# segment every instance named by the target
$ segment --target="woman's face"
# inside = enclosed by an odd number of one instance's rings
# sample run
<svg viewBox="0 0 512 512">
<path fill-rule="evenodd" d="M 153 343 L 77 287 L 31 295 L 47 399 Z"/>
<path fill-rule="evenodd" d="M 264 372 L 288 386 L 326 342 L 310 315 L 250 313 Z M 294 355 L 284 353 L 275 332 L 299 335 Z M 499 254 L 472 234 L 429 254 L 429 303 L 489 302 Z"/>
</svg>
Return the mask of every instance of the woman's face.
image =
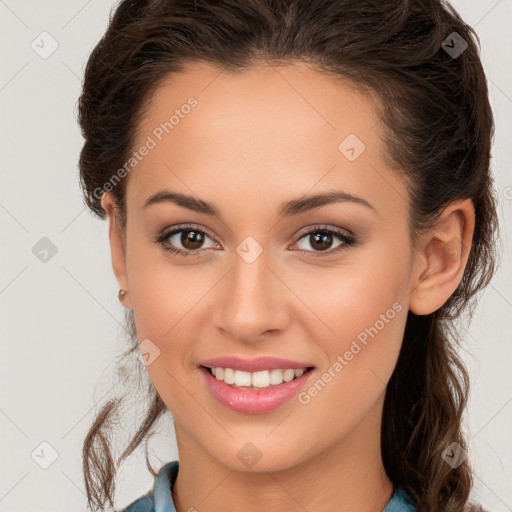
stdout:
<svg viewBox="0 0 512 512">
<path fill-rule="evenodd" d="M 302 65 L 252 68 L 238 75 L 223 73 L 205 64 L 195 65 L 165 81 L 155 94 L 140 127 L 135 165 L 127 178 L 126 257 L 114 249 L 114 267 L 121 285 L 129 291 L 124 303 L 132 308 L 149 375 L 174 418 L 179 448 L 212 458 L 233 469 L 270 471 L 287 468 L 334 448 L 356 456 L 363 445 L 378 453 L 383 396 L 399 355 L 412 288 L 413 258 L 408 229 L 407 191 L 400 177 L 384 165 L 383 126 L 368 98 Z M 208 359 L 229 356 L 252 360 L 264 356 L 283 358 L 315 369 L 303 375 L 299 389 L 282 404 L 270 401 L 267 409 L 235 409 L 216 398 L 206 383 L 209 378 L 201 366 Z M 178 203 L 164 197 L 170 193 L 191 197 Z M 230 386 L 231 396 L 222 400 L 237 400 L 240 395 Z M 218 215 L 207 212 L 206 203 L 211 204 Z M 172 247 L 186 254 L 171 253 Z"/>
</svg>

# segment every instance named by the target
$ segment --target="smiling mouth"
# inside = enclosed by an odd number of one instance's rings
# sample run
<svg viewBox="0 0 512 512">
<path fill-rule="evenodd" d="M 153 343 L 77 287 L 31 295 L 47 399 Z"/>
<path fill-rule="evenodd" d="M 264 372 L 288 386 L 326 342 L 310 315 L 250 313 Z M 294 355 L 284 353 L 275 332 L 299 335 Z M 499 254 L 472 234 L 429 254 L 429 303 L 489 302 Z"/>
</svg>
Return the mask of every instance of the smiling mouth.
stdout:
<svg viewBox="0 0 512 512">
<path fill-rule="evenodd" d="M 213 377 L 235 388 L 255 390 L 273 388 L 279 386 L 284 383 L 290 382 L 313 370 L 314 366 L 305 367 L 301 369 L 276 369 L 253 372 L 242 371 L 230 368 L 200 366 Z"/>
</svg>

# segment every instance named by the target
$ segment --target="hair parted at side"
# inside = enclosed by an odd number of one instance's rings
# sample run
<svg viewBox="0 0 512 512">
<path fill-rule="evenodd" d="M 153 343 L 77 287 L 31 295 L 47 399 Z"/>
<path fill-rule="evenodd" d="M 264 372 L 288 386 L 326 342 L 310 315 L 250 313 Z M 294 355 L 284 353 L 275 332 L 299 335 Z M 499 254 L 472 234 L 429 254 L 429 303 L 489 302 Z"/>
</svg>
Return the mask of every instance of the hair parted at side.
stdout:
<svg viewBox="0 0 512 512">
<path fill-rule="evenodd" d="M 468 502 L 473 480 L 468 458 L 454 469 L 440 455 L 453 441 L 468 449 L 462 422 L 469 390 L 469 375 L 456 350 L 461 340 L 452 323 L 467 308 L 471 320 L 478 292 L 490 283 L 497 267 L 498 219 L 489 158 L 495 129 L 485 76 L 479 54 L 480 38 L 449 3 L 438 0 L 143 0 L 124 0 L 112 11 L 107 30 L 90 55 L 79 100 L 79 120 L 84 140 L 79 162 L 80 180 L 87 206 L 102 219 L 106 216 L 100 204 L 103 187 L 124 164 L 132 150 L 139 122 L 150 97 L 164 78 L 195 62 L 208 62 L 227 72 L 242 72 L 256 62 L 283 63 L 302 60 L 318 71 L 376 94 L 385 131 L 386 160 L 406 181 L 409 193 L 410 226 L 412 238 L 434 225 L 444 207 L 453 200 L 471 198 L 475 211 L 475 226 L 470 255 L 460 285 L 443 306 L 430 315 L 418 316 L 409 311 L 400 355 L 386 391 L 381 435 L 383 463 L 394 486 L 402 486 L 417 503 L 419 512 L 459 512 L 476 508 Z M 167 408 L 152 385 L 147 385 L 148 408 L 139 428 L 117 459 L 110 444 L 125 395 L 108 401 L 98 412 L 83 445 L 83 468 L 89 507 L 114 506 L 115 478 L 121 463 L 135 451 Z M 122 228 L 126 221 L 125 189 L 128 176 L 112 188 Z M 454 59 L 441 45 L 455 31 L 469 46 Z M 123 357 L 130 358 L 139 349 L 132 312 L 127 315 L 131 343 Z M 155 476 L 146 452 L 147 469 Z"/>
</svg>

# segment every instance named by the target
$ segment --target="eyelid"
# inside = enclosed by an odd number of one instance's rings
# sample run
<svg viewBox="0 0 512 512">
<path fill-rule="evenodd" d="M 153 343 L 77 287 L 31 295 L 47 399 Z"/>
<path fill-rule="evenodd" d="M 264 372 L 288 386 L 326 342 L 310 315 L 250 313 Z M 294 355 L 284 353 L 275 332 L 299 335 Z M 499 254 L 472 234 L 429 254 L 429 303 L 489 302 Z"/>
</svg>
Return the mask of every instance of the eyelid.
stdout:
<svg viewBox="0 0 512 512">
<path fill-rule="evenodd" d="M 175 226 L 166 231 L 164 230 L 159 237 L 167 237 L 172 234 L 176 234 L 178 232 L 189 230 L 193 231 L 197 231 L 205 234 L 209 236 L 213 241 L 214 238 L 207 228 L 198 225 L 192 224 L 179 224 Z"/>
<path fill-rule="evenodd" d="M 315 232 L 327 232 L 339 238 L 343 242 L 334 249 L 330 249 L 323 251 L 313 251 L 300 249 L 295 252 L 311 255 L 317 257 L 335 255 L 342 252 L 347 248 L 358 244 L 358 240 L 351 231 L 342 228 L 326 225 L 315 224 L 315 225 L 304 228 L 295 235 L 296 241 L 291 245 L 294 245 L 302 240 L 305 236 L 310 235 Z M 206 228 L 193 224 L 183 224 L 174 226 L 170 229 L 159 234 L 154 241 L 163 246 L 168 241 L 169 237 L 181 232 L 189 230 L 199 232 L 207 236 L 217 245 L 220 245 Z M 186 250 L 174 247 L 168 248 L 163 247 L 167 252 L 174 253 L 183 257 L 190 256 L 200 256 L 206 251 L 211 248 L 203 248 L 195 250 Z"/>
<path fill-rule="evenodd" d="M 315 224 L 316 225 L 306 227 L 296 235 L 297 239 L 293 244 L 293 246 L 309 235 L 316 232 L 326 232 L 340 239 L 342 243 L 333 249 L 332 248 L 324 251 L 317 251 L 298 249 L 297 252 L 315 257 L 326 257 L 340 254 L 350 247 L 352 247 L 358 244 L 358 240 L 353 233 L 345 229 L 337 227 L 325 225 Z"/>
<path fill-rule="evenodd" d="M 305 235 L 309 234 L 313 232 L 324 231 L 331 232 L 340 235 L 342 235 L 348 238 L 354 238 L 354 234 L 348 230 L 340 227 L 332 226 L 325 224 L 315 224 L 302 229 L 295 235 L 299 240 Z"/>
<path fill-rule="evenodd" d="M 195 231 L 205 235 L 213 241 L 216 245 L 220 245 L 206 228 L 193 224 L 182 224 L 174 226 L 168 230 L 164 230 L 162 233 L 157 235 L 154 241 L 157 243 L 163 244 L 168 241 L 170 237 L 183 231 Z M 201 253 L 207 249 L 198 249 L 194 251 L 189 250 L 187 251 L 178 248 L 177 251 L 187 252 L 187 254 L 197 254 Z"/>
</svg>

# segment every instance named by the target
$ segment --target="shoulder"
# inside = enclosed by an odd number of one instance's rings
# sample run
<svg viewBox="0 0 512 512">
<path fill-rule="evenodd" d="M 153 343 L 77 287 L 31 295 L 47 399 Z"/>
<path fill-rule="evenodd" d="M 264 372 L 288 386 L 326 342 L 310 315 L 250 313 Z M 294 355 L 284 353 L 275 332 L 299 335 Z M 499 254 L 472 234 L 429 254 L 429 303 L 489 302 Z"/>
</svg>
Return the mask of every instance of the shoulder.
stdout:
<svg viewBox="0 0 512 512">
<path fill-rule="evenodd" d="M 153 512 L 156 510 L 163 510 L 175 512 L 174 506 L 171 493 L 171 489 L 177 477 L 179 466 L 179 461 L 175 460 L 164 465 L 155 477 L 153 488 L 144 495 L 132 502 L 124 508 L 115 512 Z"/>
<path fill-rule="evenodd" d="M 416 512 L 417 510 L 416 505 L 409 495 L 402 486 L 395 489 L 395 490 L 390 500 L 382 512 Z"/>
<path fill-rule="evenodd" d="M 417 512 L 417 507 L 413 500 L 403 487 L 398 487 L 392 497 L 390 501 L 383 511 L 384 512 Z M 481 504 L 477 503 L 467 503 L 462 510 L 462 512 L 491 512 L 487 509 L 483 508 Z"/>
<path fill-rule="evenodd" d="M 154 508 L 153 492 L 152 491 L 137 499 L 131 503 L 126 507 L 117 512 L 153 512 Z"/>
</svg>

